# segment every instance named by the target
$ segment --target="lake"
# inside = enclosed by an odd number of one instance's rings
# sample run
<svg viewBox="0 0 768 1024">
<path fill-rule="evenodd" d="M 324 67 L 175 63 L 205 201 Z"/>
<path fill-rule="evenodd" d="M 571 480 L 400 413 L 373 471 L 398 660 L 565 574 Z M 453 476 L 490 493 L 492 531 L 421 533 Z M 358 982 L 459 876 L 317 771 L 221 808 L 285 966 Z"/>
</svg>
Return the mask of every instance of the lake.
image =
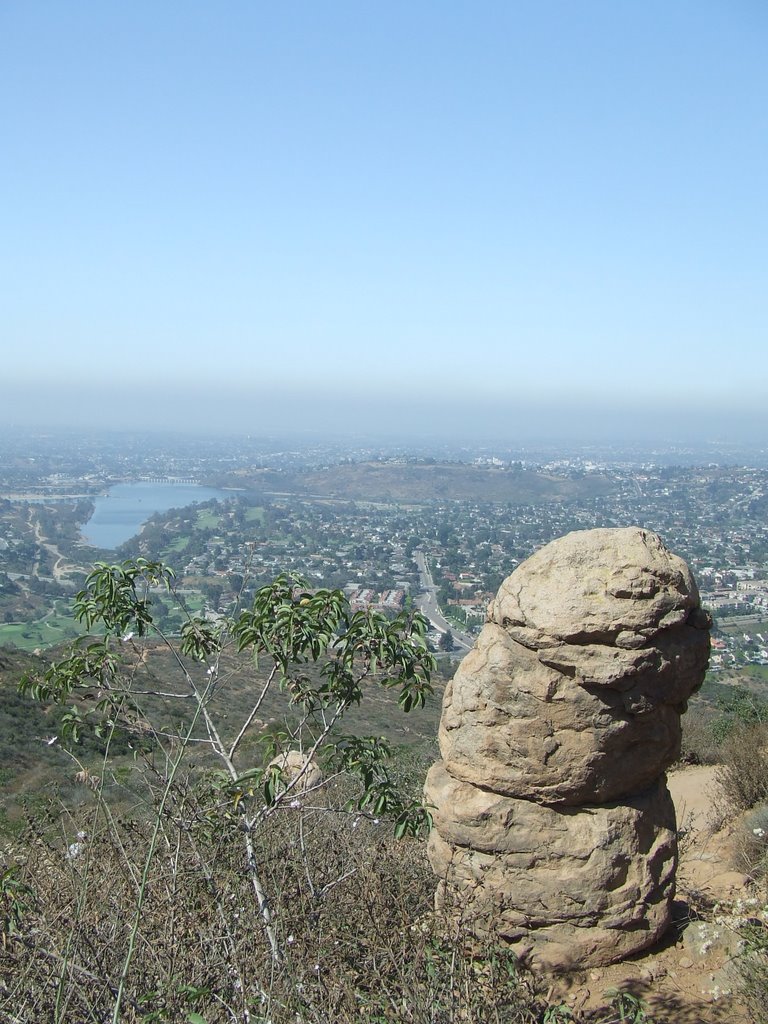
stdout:
<svg viewBox="0 0 768 1024">
<path fill-rule="evenodd" d="M 110 488 L 108 494 L 95 498 L 95 509 L 91 517 L 81 530 L 84 540 L 95 547 L 113 550 L 139 533 L 142 526 L 155 513 L 207 501 L 213 498 L 219 500 L 233 496 L 231 492 L 192 484 L 174 483 L 136 482 L 119 484 Z"/>
</svg>

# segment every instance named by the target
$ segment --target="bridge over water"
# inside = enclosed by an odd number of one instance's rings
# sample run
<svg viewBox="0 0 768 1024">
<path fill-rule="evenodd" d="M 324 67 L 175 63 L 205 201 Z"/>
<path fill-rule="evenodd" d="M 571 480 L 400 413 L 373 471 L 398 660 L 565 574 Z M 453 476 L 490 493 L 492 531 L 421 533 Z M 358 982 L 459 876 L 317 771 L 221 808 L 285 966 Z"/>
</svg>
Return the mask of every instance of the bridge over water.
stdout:
<svg viewBox="0 0 768 1024">
<path fill-rule="evenodd" d="M 142 476 L 138 478 L 139 482 L 144 482 L 164 484 L 176 484 L 197 485 L 201 482 L 198 479 L 186 477 L 158 476 Z"/>
</svg>

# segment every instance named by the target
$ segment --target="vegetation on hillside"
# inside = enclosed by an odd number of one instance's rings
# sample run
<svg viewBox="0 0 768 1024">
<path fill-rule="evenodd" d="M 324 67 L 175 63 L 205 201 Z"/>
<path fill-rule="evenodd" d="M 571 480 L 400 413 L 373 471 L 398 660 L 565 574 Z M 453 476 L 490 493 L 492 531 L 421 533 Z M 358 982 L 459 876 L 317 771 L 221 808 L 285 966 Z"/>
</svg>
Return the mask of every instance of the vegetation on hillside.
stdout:
<svg viewBox="0 0 768 1024">
<path fill-rule="evenodd" d="M 519 462 L 497 467 L 472 465 L 462 462 L 441 462 L 434 459 L 407 460 L 346 461 L 321 468 L 305 468 L 299 471 L 241 470 L 231 473 L 219 473 L 205 481 L 216 486 L 246 487 L 258 493 L 271 492 L 331 497 L 351 500 L 408 502 L 440 499 L 508 502 L 522 504 L 579 498 L 589 498 L 616 492 L 616 485 L 605 474 L 576 472 L 566 475 L 525 468 Z"/>
<path fill-rule="evenodd" d="M 430 820 L 419 798 L 426 764 L 417 747 L 389 753 L 386 742 L 347 726 L 348 716 L 386 692 L 415 713 L 429 697 L 433 667 L 420 616 L 405 614 L 393 620 L 371 612 L 352 613 L 341 593 L 312 589 L 296 578 L 280 577 L 231 615 L 209 619 L 187 612 L 180 636 L 166 635 L 153 618 L 159 596 L 174 598 L 174 576 L 161 564 L 142 561 L 95 567 L 75 606 L 88 634 L 49 664 L 17 653 L 0 667 L 26 673 L 25 696 L 8 705 L 7 732 L 17 726 L 72 775 L 71 787 L 48 802 L 28 804 L 26 826 L 8 835 L 0 863 L 0 1018 L 11 1021 L 246 1022 L 525 1022 L 547 1024 L 652 1020 L 647 1008 L 631 990 L 607 995 L 603 1009 L 578 1014 L 545 993 L 549 985 L 525 972 L 505 945 L 475 937 L 462 923 L 460 906 L 433 912 L 434 881 L 418 831 Z M 765 708 L 751 693 L 730 691 L 696 723 L 724 763 L 720 772 L 730 809 L 752 806 L 747 824 L 753 877 L 765 874 L 768 816 L 764 786 Z M 741 960 L 744 990 L 759 1021 L 767 990 L 765 923 L 757 916 L 739 925 L 748 944 Z M 654 1020 L 694 1020 L 679 1004 Z M 704 759 L 692 734 L 685 741 L 691 759 Z M 393 702 L 375 711 L 393 716 Z"/>
</svg>

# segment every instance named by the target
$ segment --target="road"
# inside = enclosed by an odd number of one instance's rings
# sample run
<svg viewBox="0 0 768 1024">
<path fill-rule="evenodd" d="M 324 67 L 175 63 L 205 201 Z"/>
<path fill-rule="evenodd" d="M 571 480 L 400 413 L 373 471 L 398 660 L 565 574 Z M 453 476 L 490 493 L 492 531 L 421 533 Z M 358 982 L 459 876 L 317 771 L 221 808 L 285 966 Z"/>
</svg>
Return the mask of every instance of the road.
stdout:
<svg viewBox="0 0 768 1024">
<path fill-rule="evenodd" d="M 48 538 L 44 536 L 39 518 L 35 517 L 34 509 L 30 508 L 28 522 L 32 530 L 37 544 L 48 551 L 55 560 L 52 568 L 53 578 L 57 583 L 72 582 L 67 578 L 72 574 L 80 574 L 87 570 L 70 562 Z M 39 577 L 40 557 L 38 553 L 32 576 Z"/>
<path fill-rule="evenodd" d="M 456 646 L 468 651 L 474 644 L 474 638 L 468 634 L 460 631 L 450 624 L 441 613 L 437 599 L 437 589 L 423 553 L 415 550 L 414 556 L 419 572 L 422 591 L 414 600 L 418 608 L 435 628 L 442 632 L 450 631 L 453 635 Z"/>
</svg>

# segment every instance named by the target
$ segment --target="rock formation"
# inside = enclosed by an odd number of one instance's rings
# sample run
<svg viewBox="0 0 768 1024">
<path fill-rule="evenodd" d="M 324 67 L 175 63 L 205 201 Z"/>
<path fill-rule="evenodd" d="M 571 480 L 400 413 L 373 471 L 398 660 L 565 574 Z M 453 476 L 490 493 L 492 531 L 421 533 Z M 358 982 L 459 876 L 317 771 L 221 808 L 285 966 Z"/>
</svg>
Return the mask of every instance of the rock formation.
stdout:
<svg viewBox="0 0 768 1024">
<path fill-rule="evenodd" d="M 664 773 L 679 753 L 682 715 L 688 697 L 702 684 L 709 654 L 709 616 L 701 609 L 697 588 L 685 561 L 668 551 L 656 534 L 637 528 L 592 530 L 568 534 L 541 549 L 506 579 L 489 607 L 487 623 L 445 692 L 439 738 L 442 759 L 429 770 L 424 794 L 435 819 L 428 852 L 439 881 L 437 901 L 462 914 L 476 931 L 491 933 L 513 942 L 518 955 L 548 966 L 599 965 L 618 960 L 655 942 L 669 925 L 676 863 L 675 816 Z"/>
<path fill-rule="evenodd" d="M 294 789 L 296 794 L 303 794 L 319 786 L 323 780 L 323 774 L 318 764 L 300 751 L 293 749 L 289 749 L 273 758 L 267 765 L 268 769 L 275 767 L 280 771 L 280 780 L 277 788 L 279 793 L 295 782 Z"/>
</svg>

